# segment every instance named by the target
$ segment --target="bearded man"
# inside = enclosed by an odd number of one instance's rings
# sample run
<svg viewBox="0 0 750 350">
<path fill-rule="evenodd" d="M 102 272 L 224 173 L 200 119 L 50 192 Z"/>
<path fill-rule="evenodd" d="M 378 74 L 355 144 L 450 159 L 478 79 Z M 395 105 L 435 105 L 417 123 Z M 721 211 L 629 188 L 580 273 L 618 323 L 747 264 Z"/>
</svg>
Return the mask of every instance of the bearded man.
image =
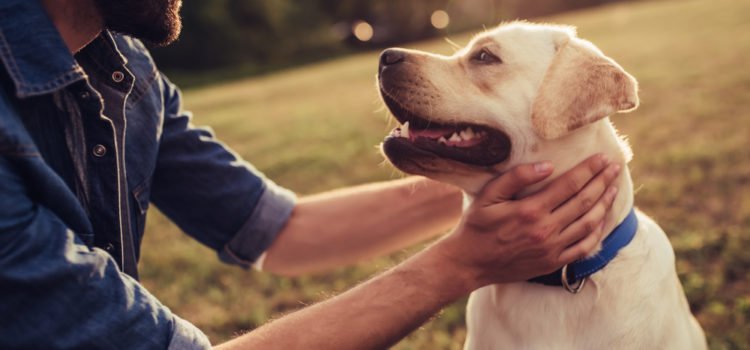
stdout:
<svg viewBox="0 0 750 350">
<path fill-rule="evenodd" d="M 269 180 L 216 139 L 209 131 L 191 126 L 189 113 L 183 110 L 180 92 L 157 68 L 140 39 L 165 46 L 177 38 L 180 30 L 179 0 L 0 0 L 0 281 L 0 349 L 208 349 L 212 345 L 202 332 L 170 311 L 138 283 L 137 266 L 148 206 L 153 203 L 186 233 L 215 250 L 224 262 L 290 276 L 325 270 L 394 251 L 456 227 L 446 236 L 397 266 L 343 294 L 281 318 L 218 347 L 228 349 L 352 349 L 383 348 L 395 343 L 447 304 L 486 284 L 525 280 L 552 271 L 589 253 L 603 234 L 598 226 L 614 197 L 610 184 L 618 169 L 601 156 L 588 159 L 533 196 L 514 201 L 514 194 L 552 174 L 550 163 L 522 165 L 489 184 L 459 222 L 461 201 L 459 190 L 418 177 L 350 188 L 300 199 Z"/>
</svg>

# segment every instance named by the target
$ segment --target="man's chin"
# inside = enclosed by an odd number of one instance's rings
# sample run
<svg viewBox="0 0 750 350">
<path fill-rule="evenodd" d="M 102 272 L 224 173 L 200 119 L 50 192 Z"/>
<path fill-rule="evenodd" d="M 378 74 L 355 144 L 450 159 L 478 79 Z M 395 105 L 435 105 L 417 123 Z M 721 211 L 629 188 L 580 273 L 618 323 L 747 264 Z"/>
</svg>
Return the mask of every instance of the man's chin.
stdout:
<svg viewBox="0 0 750 350">
<path fill-rule="evenodd" d="M 180 34 L 181 30 L 181 23 L 178 19 L 178 21 L 168 28 L 163 28 L 160 30 L 140 33 L 136 32 L 124 33 L 133 37 L 137 38 L 150 44 L 156 46 L 160 47 L 167 46 L 177 40 Z"/>
<path fill-rule="evenodd" d="M 181 0 L 96 0 L 97 6 L 104 21 L 105 27 L 109 30 L 131 36 L 157 46 L 166 46 L 173 42 L 179 37 L 182 27 L 179 11 L 181 7 Z"/>
</svg>

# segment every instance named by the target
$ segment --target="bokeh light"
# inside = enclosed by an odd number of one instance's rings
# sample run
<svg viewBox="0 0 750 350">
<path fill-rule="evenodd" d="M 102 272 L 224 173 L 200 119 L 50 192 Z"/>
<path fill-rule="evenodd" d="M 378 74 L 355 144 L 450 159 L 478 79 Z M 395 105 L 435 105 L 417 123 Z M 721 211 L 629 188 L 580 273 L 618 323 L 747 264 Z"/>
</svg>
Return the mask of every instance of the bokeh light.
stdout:
<svg viewBox="0 0 750 350">
<path fill-rule="evenodd" d="M 437 10 L 432 13 L 432 14 L 430 19 L 433 26 L 438 29 L 443 29 L 447 27 L 450 22 L 450 18 L 447 12 L 443 10 Z"/>
<path fill-rule="evenodd" d="M 352 27 L 353 35 L 359 40 L 364 42 L 369 40 L 373 38 L 374 32 L 373 27 L 368 23 L 364 21 L 356 21 Z"/>
</svg>

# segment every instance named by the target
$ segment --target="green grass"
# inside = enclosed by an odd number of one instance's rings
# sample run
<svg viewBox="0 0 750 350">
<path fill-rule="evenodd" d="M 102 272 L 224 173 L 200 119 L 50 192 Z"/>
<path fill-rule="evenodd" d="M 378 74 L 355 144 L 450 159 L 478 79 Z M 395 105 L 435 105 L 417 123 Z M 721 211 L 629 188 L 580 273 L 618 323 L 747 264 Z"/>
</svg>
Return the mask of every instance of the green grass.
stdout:
<svg viewBox="0 0 750 350">
<path fill-rule="evenodd" d="M 676 249 L 678 271 L 693 310 L 707 332 L 711 349 L 750 349 L 750 138 L 750 1 L 690 1 L 640 2 L 607 6 L 544 19 L 578 26 L 580 36 L 591 40 L 640 80 L 642 107 L 633 113 L 613 118 L 619 129 L 629 136 L 636 156 L 631 165 L 637 190 L 636 204 L 659 221 Z M 186 91 L 186 104 L 196 115 L 195 123 L 213 126 L 219 137 L 277 182 L 303 195 L 342 186 L 401 176 L 384 164 L 375 147 L 389 128 L 375 89 L 376 51 L 260 77 Z M 321 275 L 291 279 L 224 266 L 216 260 L 215 253 L 191 241 L 156 211 L 151 211 L 141 265 L 144 284 L 169 307 L 204 330 L 216 344 L 240 332 L 250 330 L 273 318 L 344 290 L 405 258 L 412 250 Z M 463 301 L 446 308 L 439 316 L 396 346 L 400 349 L 460 349 L 464 336 Z M 417 48 L 446 53 L 453 51 L 442 39 L 412 45 Z M 460 44 L 468 42 L 469 34 L 450 37 Z"/>
</svg>

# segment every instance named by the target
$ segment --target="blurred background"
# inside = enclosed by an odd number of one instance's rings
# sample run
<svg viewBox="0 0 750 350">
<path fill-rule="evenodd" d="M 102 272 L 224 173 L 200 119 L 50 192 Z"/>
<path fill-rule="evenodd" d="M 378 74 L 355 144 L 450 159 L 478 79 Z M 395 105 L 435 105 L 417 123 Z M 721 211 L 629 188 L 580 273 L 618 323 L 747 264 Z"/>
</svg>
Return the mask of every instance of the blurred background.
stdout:
<svg viewBox="0 0 750 350">
<path fill-rule="evenodd" d="M 636 189 L 636 205 L 659 222 L 675 248 L 677 269 L 691 307 L 707 333 L 711 349 L 750 349 L 750 82 L 750 0 L 665 0 L 620 2 L 585 0 L 338 1 L 316 0 L 217 0 L 184 2 L 184 32 L 177 44 L 152 50 L 158 65 L 184 89 L 186 107 L 195 113 L 195 124 L 211 126 L 220 138 L 276 182 L 303 195 L 361 183 L 399 178 L 402 174 L 385 164 L 376 147 L 393 125 L 377 95 L 375 80 L 379 50 L 392 44 L 450 55 L 455 50 L 448 40 L 462 46 L 477 32 L 515 18 L 578 26 L 578 35 L 593 42 L 639 80 L 641 105 L 635 112 L 611 117 L 620 131 L 628 137 L 636 155 L 630 165 Z M 327 273 L 299 278 L 283 278 L 220 264 L 213 253 L 184 235 L 154 208 L 149 215 L 141 266 L 143 283 L 173 311 L 201 327 L 216 344 L 294 310 L 339 293 L 403 260 L 422 246 Z M 465 336 L 464 299 L 450 306 L 394 348 L 398 349 L 460 349 Z"/>
<path fill-rule="evenodd" d="M 360 51 L 375 49 L 497 24 L 502 20 L 533 17 L 609 3 L 617 0 L 409 0 L 306 0 L 215 0 L 211 1 L 185 1 L 182 10 L 184 29 L 179 41 L 165 48 L 157 48 L 152 51 L 161 68 L 185 85 L 202 84 L 224 78 L 262 73 Z"/>
</svg>

